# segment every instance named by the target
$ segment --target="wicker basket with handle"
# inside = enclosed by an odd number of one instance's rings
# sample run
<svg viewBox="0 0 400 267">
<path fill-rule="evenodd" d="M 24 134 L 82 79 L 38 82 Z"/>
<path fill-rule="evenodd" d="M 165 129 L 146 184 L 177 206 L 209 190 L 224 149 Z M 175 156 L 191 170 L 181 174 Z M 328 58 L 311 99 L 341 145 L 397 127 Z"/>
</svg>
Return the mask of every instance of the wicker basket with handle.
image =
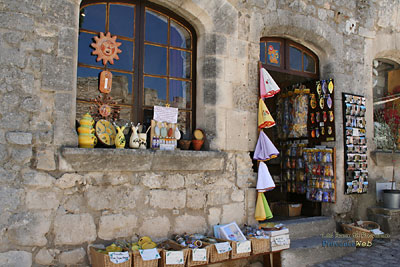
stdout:
<svg viewBox="0 0 400 267">
<path fill-rule="evenodd" d="M 201 247 L 198 248 L 203 249 L 207 250 L 206 251 L 206 261 L 193 261 L 193 249 L 190 249 L 190 251 L 188 257 L 187 266 L 191 266 L 204 265 L 209 263 L 211 248 L 212 250 L 212 245 L 205 243 L 203 243 Z"/>
<path fill-rule="evenodd" d="M 160 247 L 164 247 L 161 254 L 161 262 L 160 266 L 163 267 L 181 267 L 186 265 L 187 260 L 189 253 L 189 249 L 179 244 L 172 240 L 166 240 L 160 244 Z M 183 263 L 181 264 L 166 264 L 167 254 L 170 251 L 182 251 L 183 255 Z"/>
<path fill-rule="evenodd" d="M 116 264 L 110 261 L 110 257 L 106 254 L 105 254 L 98 252 L 96 248 L 92 247 L 90 247 L 90 252 L 91 262 L 93 267 L 131 267 L 132 265 L 132 255 L 129 251 L 130 258 L 129 256 L 129 260 L 123 263 Z"/>
<path fill-rule="evenodd" d="M 252 251 L 252 255 L 260 254 L 264 253 L 271 252 L 271 245 L 270 238 L 262 238 L 246 237 L 251 241 Z"/>
<path fill-rule="evenodd" d="M 132 251 L 133 261 L 133 267 L 158 267 L 159 259 L 151 260 L 146 260 L 148 261 L 143 260 L 141 256 L 139 251 L 134 251 L 133 253 Z M 163 249 L 157 249 L 157 250 L 161 255 L 162 250 Z"/>
<path fill-rule="evenodd" d="M 366 246 L 363 244 L 368 244 L 369 241 L 371 244 L 374 238 L 374 234 L 368 229 L 380 229 L 380 225 L 372 221 L 364 221 L 360 223 L 347 224 L 343 224 L 341 225 L 344 232 L 346 234 L 355 239 L 356 243 L 356 246 Z"/>
<path fill-rule="evenodd" d="M 210 251 L 209 262 L 211 263 L 215 263 L 223 261 L 230 259 L 232 251 L 230 251 L 222 253 L 218 253 L 218 251 L 214 244 L 209 243 L 207 243 L 211 245 Z M 232 241 L 228 241 L 212 237 L 209 239 L 215 239 L 218 243 L 227 242 L 232 246 Z"/>
</svg>

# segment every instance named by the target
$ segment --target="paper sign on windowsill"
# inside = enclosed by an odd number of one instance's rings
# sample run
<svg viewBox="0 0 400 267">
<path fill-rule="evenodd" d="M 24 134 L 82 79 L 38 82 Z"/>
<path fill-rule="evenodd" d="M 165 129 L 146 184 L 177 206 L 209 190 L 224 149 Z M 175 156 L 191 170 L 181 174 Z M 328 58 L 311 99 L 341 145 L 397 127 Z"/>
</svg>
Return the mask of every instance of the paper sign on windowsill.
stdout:
<svg viewBox="0 0 400 267">
<path fill-rule="evenodd" d="M 231 251 L 232 249 L 229 243 L 230 242 L 224 242 L 220 243 L 216 243 L 215 246 L 217 250 L 218 254 L 219 254 Z"/>
<path fill-rule="evenodd" d="M 207 261 L 206 250 L 207 249 L 192 249 L 192 257 L 193 261 Z"/>
<path fill-rule="evenodd" d="M 183 252 L 181 251 L 166 251 L 166 265 L 179 264 L 184 264 Z"/>
<path fill-rule="evenodd" d="M 143 261 L 153 260 L 158 259 L 162 258 L 161 257 L 158 252 L 156 248 L 151 249 L 139 250 L 139 252 Z"/>
<path fill-rule="evenodd" d="M 122 263 L 128 261 L 130 259 L 129 252 L 109 252 L 108 254 L 110 258 L 110 261 L 116 264 Z"/>
<path fill-rule="evenodd" d="M 252 252 L 251 251 L 251 242 L 250 240 L 246 240 L 248 241 L 237 242 L 237 246 L 236 250 L 237 254 L 244 253 Z"/>
<path fill-rule="evenodd" d="M 154 106 L 154 112 L 153 119 L 156 121 L 171 123 L 177 123 L 178 113 L 178 108 L 165 107 L 159 106 Z"/>
</svg>

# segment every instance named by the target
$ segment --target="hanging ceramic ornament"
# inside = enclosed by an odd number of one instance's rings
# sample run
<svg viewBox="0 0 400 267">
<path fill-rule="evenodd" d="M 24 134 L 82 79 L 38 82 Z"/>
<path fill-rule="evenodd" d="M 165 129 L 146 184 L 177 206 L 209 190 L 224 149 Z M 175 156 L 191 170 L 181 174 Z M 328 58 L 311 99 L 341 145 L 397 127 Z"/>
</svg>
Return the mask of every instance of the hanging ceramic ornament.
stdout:
<svg viewBox="0 0 400 267">
<path fill-rule="evenodd" d="M 274 145 L 270 140 L 266 134 L 261 129 L 260 133 L 255 150 L 253 158 L 255 160 L 262 160 L 262 161 L 271 159 L 277 157 L 279 154 L 279 152 Z"/>
<path fill-rule="evenodd" d="M 318 81 L 316 82 L 317 86 L 316 90 L 319 96 L 320 94 L 321 96 L 322 88 L 321 90 L 321 85 L 320 81 Z"/>
<path fill-rule="evenodd" d="M 310 105 L 312 109 L 314 109 L 318 106 L 317 105 L 316 95 L 314 94 L 309 95 L 311 96 L 310 101 Z"/>
<path fill-rule="evenodd" d="M 324 95 L 327 94 L 328 90 L 327 89 L 327 85 L 326 80 L 323 80 L 322 83 L 322 91 Z"/>
<path fill-rule="evenodd" d="M 260 192 L 263 192 L 272 190 L 275 188 L 275 184 L 269 171 L 267 166 L 264 162 L 260 162 L 258 170 L 258 177 L 256 189 Z"/>
<path fill-rule="evenodd" d="M 331 135 L 333 131 L 332 132 L 332 127 L 330 126 L 328 126 L 328 135 Z"/>
<path fill-rule="evenodd" d="M 333 122 L 334 118 L 334 114 L 333 111 L 329 111 L 329 121 L 332 122 Z"/>
<path fill-rule="evenodd" d="M 279 87 L 273 79 L 265 68 L 261 68 L 260 71 L 260 96 L 262 99 L 267 98 L 273 97 L 275 94 L 279 93 L 280 89 Z"/>
<path fill-rule="evenodd" d="M 258 121 L 258 128 L 262 129 L 263 128 L 269 128 L 275 125 L 275 122 L 270 113 L 268 110 L 268 109 L 263 100 L 260 98 L 259 102 Z"/>
<path fill-rule="evenodd" d="M 123 52 L 117 47 L 121 46 L 122 43 L 116 41 L 117 36 L 110 37 L 112 35 L 108 32 L 105 36 L 103 32 L 100 32 L 100 38 L 97 36 L 94 37 L 95 43 L 90 44 L 96 50 L 92 52 L 93 55 L 97 55 L 97 57 L 96 61 L 98 61 L 102 60 L 104 65 L 106 65 L 108 61 L 110 64 L 114 64 L 114 59 L 118 60 L 119 58 L 118 53 L 119 53 Z"/>
<path fill-rule="evenodd" d="M 100 83 L 99 88 L 100 92 L 107 94 L 111 92 L 112 80 L 112 73 L 109 71 L 102 71 L 100 74 Z"/>
<path fill-rule="evenodd" d="M 319 105 L 322 110 L 324 107 L 324 102 L 325 102 L 323 97 L 322 96 L 319 100 Z"/>
<path fill-rule="evenodd" d="M 330 79 L 328 86 L 329 93 L 332 94 L 333 93 L 334 85 L 332 79 Z"/>
<path fill-rule="evenodd" d="M 331 97 L 330 93 L 328 96 L 327 103 L 328 108 L 331 109 L 333 102 L 331 98 Z"/>
</svg>

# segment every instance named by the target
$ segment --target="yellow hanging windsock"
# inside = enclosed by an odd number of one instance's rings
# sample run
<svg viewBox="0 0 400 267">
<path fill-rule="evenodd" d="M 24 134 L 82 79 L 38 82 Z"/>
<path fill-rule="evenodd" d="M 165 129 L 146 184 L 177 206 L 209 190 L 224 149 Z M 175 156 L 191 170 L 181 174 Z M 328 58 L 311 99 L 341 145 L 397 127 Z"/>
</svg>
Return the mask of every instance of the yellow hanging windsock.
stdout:
<svg viewBox="0 0 400 267">
<path fill-rule="evenodd" d="M 260 192 L 258 192 L 258 195 L 256 205 L 255 214 L 255 218 L 257 221 L 261 221 L 266 220 L 266 215 L 264 206 L 263 201 L 261 194 L 264 194 Z"/>
<path fill-rule="evenodd" d="M 267 107 L 262 99 L 260 98 L 259 102 L 258 121 L 258 127 L 261 129 L 265 128 L 269 128 L 275 125 L 275 122 L 270 113 Z"/>
</svg>

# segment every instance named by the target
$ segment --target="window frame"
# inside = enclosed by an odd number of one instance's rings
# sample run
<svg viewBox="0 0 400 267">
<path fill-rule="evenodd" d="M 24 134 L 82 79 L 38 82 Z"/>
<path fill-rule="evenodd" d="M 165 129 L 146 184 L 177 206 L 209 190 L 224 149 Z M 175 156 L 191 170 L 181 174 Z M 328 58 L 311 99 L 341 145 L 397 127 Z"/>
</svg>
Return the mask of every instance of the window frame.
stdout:
<svg viewBox="0 0 400 267">
<path fill-rule="evenodd" d="M 149 75 L 144 73 L 144 52 L 146 44 L 154 44 L 158 46 L 159 44 L 150 42 L 145 40 L 145 13 L 147 8 L 154 12 L 159 13 L 168 18 L 168 43 L 161 47 L 166 47 L 167 51 L 167 60 L 166 58 L 167 69 L 169 69 L 169 59 L 170 49 L 182 51 L 187 51 L 191 53 L 191 57 L 190 61 L 191 65 L 191 77 L 188 79 L 170 76 L 169 71 L 165 77 L 167 82 L 166 93 L 166 103 L 169 103 L 169 82 L 171 77 L 174 80 L 182 80 L 191 82 L 190 108 L 178 108 L 180 114 L 183 111 L 186 116 L 190 115 L 190 123 L 188 132 L 192 132 L 196 124 L 196 70 L 197 48 L 197 37 L 196 32 L 192 25 L 186 20 L 177 14 L 162 6 L 143 0 L 110 0 L 106 1 L 98 0 L 82 0 L 79 10 L 81 11 L 84 7 L 101 4 L 106 4 L 106 18 L 105 33 L 109 32 L 109 10 L 108 6 L 112 4 L 131 5 L 135 7 L 134 24 L 134 34 L 132 38 L 117 35 L 117 41 L 122 40 L 126 40 L 132 42 L 134 46 L 133 65 L 132 71 L 116 69 L 109 65 L 100 67 L 77 62 L 77 67 L 85 67 L 101 71 L 104 70 L 117 71 L 123 73 L 127 73 L 132 75 L 132 105 L 118 105 L 123 106 L 130 106 L 130 120 L 136 123 L 140 122 L 145 124 L 144 119 L 145 110 L 152 110 L 152 106 L 146 106 L 144 102 L 144 77 L 154 77 L 154 75 Z M 191 47 L 186 49 L 173 46 L 170 43 L 170 28 L 171 20 L 178 24 L 182 27 L 187 30 L 191 37 Z M 79 32 L 94 34 L 98 36 L 99 32 L 79 28 Z M 76 102 L 91 103 L 90 101 L 86 101 L 77 98 Z"/>
<path fill-rule="evenodd" d="M 319 60 L 316 54 L 306 47 L 289 39 L 277 37 L 261 37 L 260 42 L 265 42 L 265 50 L 264 52 L 265 62 L 266 63 L 262 62 L 263 66 L 268 70 L 272 71 L 276 71 L 290 74 L 295 75 L 303 76 L 318 79 L 319 77 Z M 280 66 L 274 66 L 267 63 L 267 57 L 266 53 L 267 49 L 267 42 L 278 42 L 281 44 L 280 55 Z M 300 50 L 302 54 L 301 58 L 302 66 L 301 71 L 290 69 L 290 46 L 294 47 Z M 304 54 L 306 54 L 314 59 L 315 69 L 315 73 L 309 72 L 304 70 Z"/>
</svg>

